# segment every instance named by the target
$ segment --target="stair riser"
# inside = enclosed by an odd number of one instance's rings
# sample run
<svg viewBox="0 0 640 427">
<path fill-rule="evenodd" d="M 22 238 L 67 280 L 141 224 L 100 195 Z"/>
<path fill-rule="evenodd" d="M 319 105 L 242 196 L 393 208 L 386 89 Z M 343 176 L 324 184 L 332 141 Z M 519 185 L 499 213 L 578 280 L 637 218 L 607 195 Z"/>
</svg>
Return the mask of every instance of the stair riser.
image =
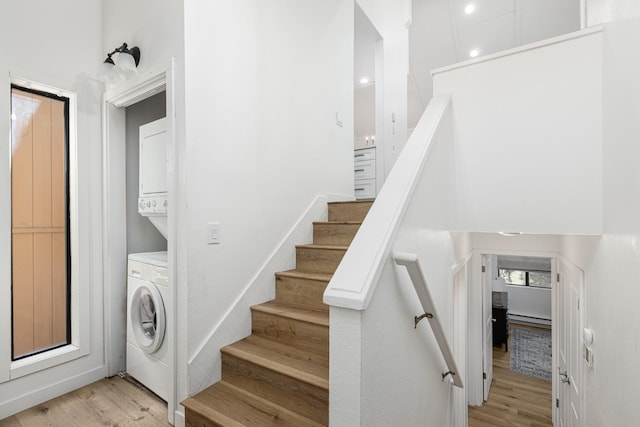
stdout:
<svg viewBox="0 0 640 427">
<path fill-rule="evenodd" d="M 345 254 L 346 250 L 315 248 L 304 248 L 298 247 L 296 253 L 296 268 L 301 270 L 326 273 L 333 273 L 336 269 Z"/>
<path fill-rule="evenodd" d="M 283 302 L 307 305 L 316 309 L 329 311 L 329 306 L 323 303 L 322 297 L 328 283 L 329 282 L 284 276 L 276 276 L 276 300 Z"/>
<path fill-rule="evenodd" d="M 314 244 L 323 245 L 327 245 L 348 246 L 352 241 L 359 228 L 360 224 L 348 224 L 338 223 L 334 224 L 330 223 L 315 223 L 314 226 L 313 240 Z"/>
<path fill-rule="evenodd" d="M 256 394 L 262 396 L 275 403 L 320 423 L 328 424 L 328 390 L 317 387 L 297 380 L 227 354 L 222 354 L 223 380 Z"/>
<path fill-rule="evenodd" d="M 185 427 L 225 427 L 225 425 L 218 423 L 195 411 L 193 411 L 187 408 L 185 411 Z"/>
<path fill-rule="evenodd" d="M 353 202 L 351 203 L 346 203 L 328 204 L 328 221 L 363 221 L 373 202 Z"/>
<path fill-rule="evenodd" d="M 329 348 L 329 328 L 325 326 L 287 318 L 274 314 L 261 312 L 252 310 L 252 333 L 262 337 L 301 349 L 323 355 L 328 354 Z"/>
</svg>

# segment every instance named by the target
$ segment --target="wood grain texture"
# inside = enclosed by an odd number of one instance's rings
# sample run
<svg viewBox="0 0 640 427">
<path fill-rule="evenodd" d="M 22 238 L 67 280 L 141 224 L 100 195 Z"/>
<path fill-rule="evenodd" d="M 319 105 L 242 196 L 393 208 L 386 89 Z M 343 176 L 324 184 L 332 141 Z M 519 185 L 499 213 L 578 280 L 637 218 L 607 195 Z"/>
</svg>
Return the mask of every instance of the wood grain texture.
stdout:
<svg viewBox="0 0 640 427">
<path fill-rule="evenodd" d="M 34 276 L 33 253 L 33 235 L 29 234 L 21 234 L 17 235 L 13 235 L 12 248 L 12 285 L 13 319 L 13 354 L 15 358 L 33 352 L 34 348 L 34 289 L 33 284 Z"/>
<path fill-rule="evenodd" d="M 296 248 L 296 269 L 304 271 L 327 273 L 334 273 L 337 267 L 346 253 L 347 247 L 343 246 L 311 245 L 298 245 Z"/>
<path fill-rule="evenodd" d="M 494 375 L 489 400 L 479 407 L 469 407 L 469 427 L 504 426 L 533 427 L 552 427 L 552 410 L 551 381 L 544 380 L 510 371 L 510 353 L 494 347 L 493 354 L 493 361 Z"/>
<path fill-rule="evenodd" d="M 347 246 L 351 243 L 361 224 L 361 222 L 313 222 L 313 243 L 317 245 L 328 245 Z"/>
<path fill-rule="evenodd" d="M 244 359 L 237 358 L 228 354 L 224 354 L 222 361 L 223 370 L 222 379 L 253 394 L 260 396 L 278 405 L 323 424 L 328 424 L 328 389 L 304 382 L 262 366 L 250 362 Z"/>
<path fill-rule="evenodd" d="M 285 344 L 295 348 L 320 354 L 328 354 L 329 344 L 328 313 L 304 309 L 284 304 L 278 304 L 274 302 L 252 307 L 252 333 L 258 336 Z"/>
<path fill-rule="evenodd" d="M 328 312 L 329 306 L 323 303 L 323 294 L 332 275 L 329 273 L 313 273 L 294 270 L 276 273 L 276 300 L 282 302 L 309 306 L 315 309 Z"/>
<path fill-rule="evenodd" d="M 338 202 L 333 202 L 328 204 L 328 218 L 329 222 L 338 221 L 351 221 L 362 222 L 366 216 L 373 203 L 373 200 L 356 200 L 358 201 Z"/>
<path fill-rule="evenodd" d="M 231 427 L 244 426 L 270 426 L 293 427 L 318 427 L 322 425 L 274 403 L 224 381 L 217 383 L 217 387 L 208 389 L 197 397 L 190 399 L 185 406 L 189 408 L 194 407 L 208 415 L 206 418 L 190 424 L 192 417 L 187 414 L 187 426 L 208 427 L 227 426 Z M 224 414 L 229 414 L 235 417 L 234 419 Z"/>
<path fill-rule="evenodd" d="M 41 404 L 0 421 L 0 427 L 77 427 L 100 426 L 116 426 L 157 427 L 170 426 L 167 420 L 167 408 L 165 403 L 153 394 L 138 384 L 118 377 L 107 378 Z"/>
</svg>

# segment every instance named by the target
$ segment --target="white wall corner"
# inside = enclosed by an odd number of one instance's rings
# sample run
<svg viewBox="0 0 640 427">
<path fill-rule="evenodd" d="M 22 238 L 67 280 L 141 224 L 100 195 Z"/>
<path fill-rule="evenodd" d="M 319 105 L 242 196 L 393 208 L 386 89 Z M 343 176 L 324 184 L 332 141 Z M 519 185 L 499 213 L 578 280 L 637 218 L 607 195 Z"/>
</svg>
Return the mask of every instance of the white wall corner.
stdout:
<svg viewBox="0 0 640 427">
<path fill-rule="evenodd" d="M 335 325 L 331 328 L 330 339 L 330 358 L 329 381 L 331 385 L 329 392 L 329 425 L 333 427 L 346 426 L 361 426 L 362 410 L 361 406 L 362 398 L 362 311 L 331 306 L 330 311 L 330 324 Z"/>
</svg>

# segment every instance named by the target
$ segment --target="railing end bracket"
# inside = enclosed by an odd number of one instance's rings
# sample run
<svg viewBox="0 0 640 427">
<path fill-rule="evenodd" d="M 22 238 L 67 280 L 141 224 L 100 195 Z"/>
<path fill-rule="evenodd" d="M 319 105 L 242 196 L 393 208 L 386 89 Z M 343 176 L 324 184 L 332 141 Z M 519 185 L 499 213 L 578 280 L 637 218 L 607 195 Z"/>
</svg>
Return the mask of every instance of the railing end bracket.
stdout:
<svg viewBox="0 0 640 427">
<path fill-rule="evenodd" d="M 431 313 L 425 313 L 419 316 L 414 316 L 414 329 L 416 329 L 418 324 L 422 319 L 426 318 L 431 319 L 433 318 L 433 314 Z"/>
</svg>

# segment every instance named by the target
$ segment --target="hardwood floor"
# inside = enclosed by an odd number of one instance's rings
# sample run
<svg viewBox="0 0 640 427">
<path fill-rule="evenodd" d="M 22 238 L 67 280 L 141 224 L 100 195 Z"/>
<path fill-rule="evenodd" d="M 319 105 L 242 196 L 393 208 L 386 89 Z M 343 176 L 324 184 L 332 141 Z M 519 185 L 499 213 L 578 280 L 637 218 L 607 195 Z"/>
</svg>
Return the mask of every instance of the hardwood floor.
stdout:
<svg viewBox="0 0 640 427">
<path fill-rule="evenodd" d="M 127 426 L 146 427 L 155 427 L 170 426 L 167 420 L 167 408 L 165 402 L 132 380 L 124 379 L 117 377 L 107 378 L 21 412 L 15 415 L 0 421 L 0 427 L 83 427 L 100 426 L 123 427 Z"/>
<path fill-rule="evenodd" d="M 523 426 L 534 427 L 545 427 L 552 426 L 552 398 L 551 381 L 544 380 L 510 371 L 510 352 L 505 352 L 503 348 L 493 348 L 493 359 L 494 375 L 489 400 L 480 407 L 469 407 L 469 427 Z M 511 348 L 511 341 L 508 346 Z"/>
</svg>

